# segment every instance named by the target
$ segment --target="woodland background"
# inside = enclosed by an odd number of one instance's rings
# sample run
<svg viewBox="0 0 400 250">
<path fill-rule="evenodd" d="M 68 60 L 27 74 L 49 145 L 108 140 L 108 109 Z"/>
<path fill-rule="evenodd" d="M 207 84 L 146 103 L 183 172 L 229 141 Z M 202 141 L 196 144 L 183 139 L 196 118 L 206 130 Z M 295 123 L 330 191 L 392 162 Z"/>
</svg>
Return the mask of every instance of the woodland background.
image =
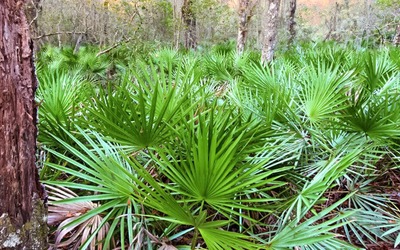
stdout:
<svg viewBox="0 0 400 250">
<path fill-rule="evenodd" d="M 154 46 L 173 46 L 177 48 L 183 44 L 183 34 L 184 26 L 182 22 L 181 10 L 184 0 L 85 0 L 81 1 L 71 0 L 42 0 L 39 5 L 33 1 L 29 8 L 35 13 L 31 18 L 34 32 L 33 37 L 38 45 L 48 44 L 78 46 L 84 44 L 88 44 L 104 46 L 128 40 L 136 45 L 150 43 Z M 296 21 L 296 41 L 308 41 L 333 40 L 346 43 L 351 41 L 360 47 L 362 43 L 381 44 L 391 42 L 399 22 L 399 3 L 391 0 L 348 0 L 340 1 L 328 0 L 314 1 L 301 0 L 297 2 Z M 226 42 L 236 40 L 239 4 L 238 0 L 198 0 L 192 2 L 192 9 L 195 16 L 197 37 L 200 48 L 217 43 Z M 248 48 L 260 49 L 262 45 L 263 19 L 265 12 L 266 1 L 253 1 L 255 5 L 248 30 Z M 281 0 L 281 5 L 279 17 L 279 39 L 281 46 L 288 35 L 286 25 L 289 7 L 289 0 Z"/>
</svg>

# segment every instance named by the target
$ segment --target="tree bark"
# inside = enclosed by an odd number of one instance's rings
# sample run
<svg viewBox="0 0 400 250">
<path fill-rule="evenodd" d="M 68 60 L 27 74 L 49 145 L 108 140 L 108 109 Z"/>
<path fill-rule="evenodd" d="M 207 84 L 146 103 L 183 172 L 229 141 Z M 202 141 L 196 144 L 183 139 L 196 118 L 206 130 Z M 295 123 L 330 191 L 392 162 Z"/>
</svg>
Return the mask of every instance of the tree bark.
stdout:
<svg viewBox="0 0 400 250">
<path fill-rule="evenodd" d="M 37 119 L 37 113 L 34 96 L 37 83 L 34 71 L 33 60 L 33 44 L 30 38 L 29 25 L 24 13 L 24 1 L 2 0 L 0 4 L 0 108 L 0 220 L 0 249 L 46 249 L 47 243 L 47 224 L 46 211 L 43 199 L 44 191 L 39 182 L 38 172 L 35 162 L 36 141 L 37 131 L 36 125 Z"/>
<path fill-rule="evenodd" d="M 274 54 L 277 42 L 278 24 L 278 17 L 280 4 L 280 0 L 267 0 L 266 8 L 267 6 L 267 13 L 264 20 L 264 32 L 262 52 L 262 58 L 261 56 L 262 63 L 267 63 L 272 61 Z"/>
<path fill-rule="evenodd" d="M 188 49 L 194 49 L 197 47 L 196 26 L 196 20 L 193 11 L 192 7 L 193 3 L 193 0 L 184 0 L 181 11 L 182 15 L 182 18 L 184 26 L 184 30 L 185 48 Z"/>
<path fill-rule="evenodd" d="M 393 45 L 398 46 L 400 46 L 400 24 L 399 24 L 396 29 L 396 31 L 395 35 L 393 39 Z"/>
<path fill-rule="evenodd" d="M 297 4 L 295 3 L 298 1 L 294 0 L 289 0 L 288 19 L 288 29 L 289 35 L 288 42 L 288 46 L 291 46 L 296 36 L 296 30 L 295 28 L 296 24 L 295 17 Z"/>
<path fill-rule="evenodd" d="M 174 41 L 174 45 L 175 49 L 179 49 L 180 41 L 181 37 L 182 25 L 182 0 L 174 0 L 172 1 L 173 9 L 173 19 Z"/>
<path fill-rule="evenodd" d="M 255 7 L 258 1 L 244 0 L 239 0 L 239 9 L 238 14 L 239 18 L 238 25 L 238 29 L 237 44 L 236 49 L 238 54 L 242 54 L 244 50 L 247 38 L 248 31 L 248 27 Z"/>
</svg>

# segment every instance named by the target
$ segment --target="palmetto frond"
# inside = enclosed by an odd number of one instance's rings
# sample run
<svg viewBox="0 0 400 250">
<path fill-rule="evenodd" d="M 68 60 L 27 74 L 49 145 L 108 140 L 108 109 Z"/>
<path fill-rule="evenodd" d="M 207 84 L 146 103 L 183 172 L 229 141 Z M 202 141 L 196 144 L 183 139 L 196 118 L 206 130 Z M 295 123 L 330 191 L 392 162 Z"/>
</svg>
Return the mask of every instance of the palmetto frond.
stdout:
<svg viewBox="0 0 400 250">
<path fill-rule="evenodd" d="M 58 204 L 55 202 L 65 199 L 77 198 L 78 195 L 67 188 L 63 187 L 47 186 L 45 187 L 50 190 L 49 193 L 48 218 L 48 225 L 59 225 L 55 233 L 55 238 L 54 249 L 75 246 L 71 249 L 77 249 L 88 241 L 89 237 L 91 238 L 88 249 L 92 250 L 99 249 L 99 250 L 103 249 L 103 245 L 102 241 L 105 239 L 110 227 L 109 223 L 105 222 L 103 217 L 99 214 L 71 226 L 70 223 L 78 220 L 83 215 L 97 208 L 98 205 L 89 201 L 79 201 L 67 204 Z M 96 237 L 91 237 L 93 235 Z"/>
<path fill-rule="evenodd" d="M 275 199 L 261 194 L 266 191 L 285 185 L 285 183 L 278 180 L 282 172 L 291 167 L 284 165 L 285 160 L 290 161 L 290 153 L 279 155 L 276 148 L 264 149 L 266 153 L 252 161 L 247 160 L 248 155 L 260 152 L 263 145 L 263 137 L 268 136 L 268 131 L 262 126 L 257 127 L 252 121 L 242 122 L 239 116 L 233 117 L 229 110 L 216 110 L 214 106 L 211 109 L 199 114 L 188 123 L 186 129 L 180 130 L 179 141 L 183 146 L 177 148 L 177 144 L 166 145 L 165 149 L 157 150 L 157 156 L 160 160 L 156 159 L 162 173 L 166 175 L 172 182 L 167 188 L 181 194 L 185 194 L 186 198 L 199 204 L 204 203 L 225 214 L 234 213 L 239 214 L 236 209 L 246 210 L 251 208 L 250 204 L 273 202 Z M 279 162 L 283 165 L 276 166 L 275 162 Z M 256 196 L 260 198 L 249 198 Z M 242 201 L 238 204 L 238 199 Z"/>
<path fill-rule="evenodd" d="M 39 72 L 38 77 L 40 84 L 37 93 L 36 100 L 39 104 L 39 126 L 40 132 L 38 140 L 45 145 L 58 146 L 53 137 L 53 135 L 68 141 L 69 137 L 64 132 L 65 130 L 72 132 L 79 118 L 85 115 L 84 108 L 86 99 L 87 99 L 88 84 L 83 78 L 80 73 L 69 73 L 57 70 L 53 71 L 47 71 Z"/>
<path fill-rule="evenodd" d="M 100 90 L 99 95 L 95 97 L 92 105 L 89 110 L 95 119 L 88 121 L 88 126 L 92 126 L 112 140 L 124 146 L 131 152 L 139 150 L 148 147 L 155 147 L 170 139 L 173 127 L 194 108 L 197 101 L 190 98 L 192 92 L 191 88 L 173 77 L 175 73 L 179 76 L 179 72 L 172 72 L 172 68 L 167 74 L 157 72 L 157 68 L 153 66 L 148 69 L 146 65 L 142 64 L 141 70 L 133 74 L 134 78 L 127 75 L 123 78 L 120 85 L 114 88 L 110 86 L 105 90 Z"/>
</svg>

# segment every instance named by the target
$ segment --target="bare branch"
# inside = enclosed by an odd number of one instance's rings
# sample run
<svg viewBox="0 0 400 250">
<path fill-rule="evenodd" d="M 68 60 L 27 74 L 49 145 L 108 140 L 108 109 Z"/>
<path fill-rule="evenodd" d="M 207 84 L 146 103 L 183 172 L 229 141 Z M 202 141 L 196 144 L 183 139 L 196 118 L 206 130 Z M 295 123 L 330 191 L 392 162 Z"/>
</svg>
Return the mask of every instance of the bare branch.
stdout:
<svg viewBox="0 0 400 250">
<path fill-rule="evenodd" d="M 42 38 L 45 37 L 56 35 L 65 34 L 86 34 L 86 32 L 79 32 L 73 31 L 69 31 L 67 32 L 57 32 L 41 35 L 37 37 L 32 38 L 33 40 L 37 40 Z"/>
<path fill-rule="evenodd" d="M 35 17 L 30 21 L 29 26 L 30 27 L 32 26 L 34 22 L 38 19 L 39 14 L 39 10 L 36 5 L 34 1 L 32 0 L 31 3 L 33 8 L 35 8 Z"/>
<path fill-rule="evenodd" d="M 108 48 L 104 50 L 97 53 L 96 56 L 97 57 L 98 57 L 103 54 L 107 53 L 113 49 L 119 46 L 124 43 L 128 42 L 133 38 L 131 37 L 127 39 L 119 42 Z"/>
</svg>

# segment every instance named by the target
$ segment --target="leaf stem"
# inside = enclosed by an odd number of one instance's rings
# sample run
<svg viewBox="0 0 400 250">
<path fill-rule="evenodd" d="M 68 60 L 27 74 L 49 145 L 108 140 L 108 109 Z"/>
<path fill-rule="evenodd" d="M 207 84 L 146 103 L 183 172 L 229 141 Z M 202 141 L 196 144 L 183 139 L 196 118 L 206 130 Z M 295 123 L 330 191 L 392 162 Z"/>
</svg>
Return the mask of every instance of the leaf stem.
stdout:
<svg viewBox="0 0 400 250">
<path fill-rule="evenodd" d="M 195 228 L 193 237 L 191 245 L 191 250 L 194 250 L 196 246 L 198 236 L 199 232 L 197 228 Z"/>
</svg>

